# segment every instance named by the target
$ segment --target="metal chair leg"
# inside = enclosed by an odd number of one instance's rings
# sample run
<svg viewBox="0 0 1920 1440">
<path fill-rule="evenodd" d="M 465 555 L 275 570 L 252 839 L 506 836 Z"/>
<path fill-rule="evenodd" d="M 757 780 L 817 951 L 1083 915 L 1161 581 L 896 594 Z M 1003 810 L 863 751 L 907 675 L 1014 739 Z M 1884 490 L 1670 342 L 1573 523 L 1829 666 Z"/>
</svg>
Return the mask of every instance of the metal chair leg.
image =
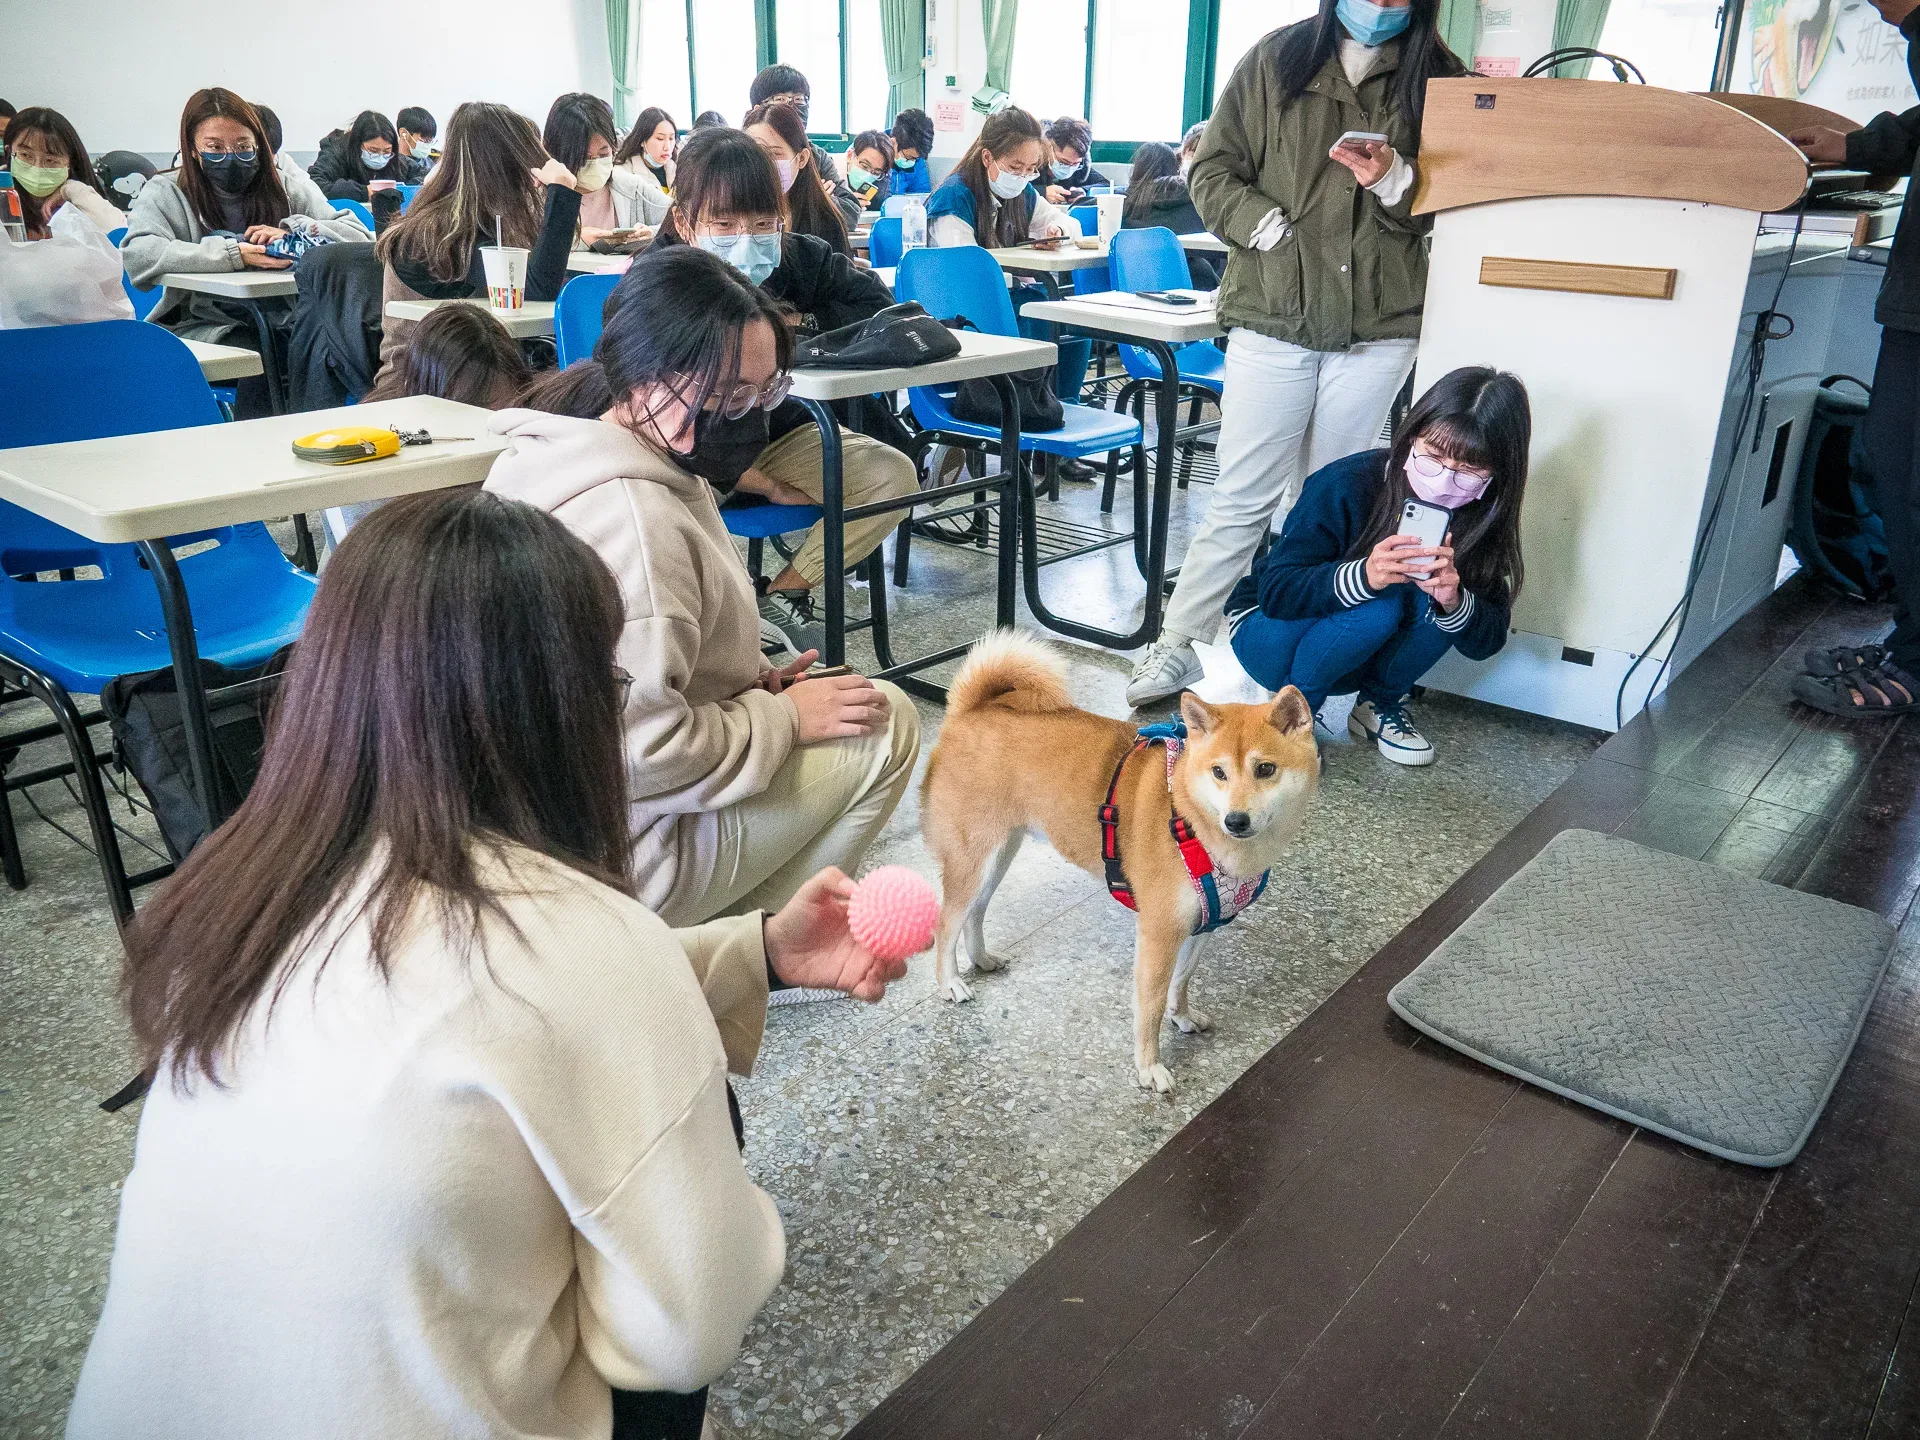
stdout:
<svg viewBox="0 0 1920 1440">
<path fill-rule="evenodd" d="M 887 605 L 887 570 L 884 554 L 884 546 L 878 546 L 862 563 L 861 567 L 868 584 L 871 616 L 870 635 L 879 669 L 890 669 L 894 663 L 891 651 L 889 620 Z M 906 525 L 899 526 L 899 533 L 904 536 Z"/>
<path fill-rule="evenodd" d="M 907 582 L 912 530 L 911 512 L 895 529 L 893 584 L 896 588 L 905 588 Z"/>
<path fill-rule="evenodd" d="M 18 753 L 11 751 L 0 757 L 0 871 L 3 871 L 9 888 L 19 892 L 27 887 L 27 877 L 10 806 L 10 794 L 5 785 L 5 772 Z"/>
<path fill-rule="evenodd" d="M 750 575 L 757 583 L 762 577 L 764 558 L 764 541 L 758 537 L 748 539 L 747 552 L 747 567 Z"/>
</svg>

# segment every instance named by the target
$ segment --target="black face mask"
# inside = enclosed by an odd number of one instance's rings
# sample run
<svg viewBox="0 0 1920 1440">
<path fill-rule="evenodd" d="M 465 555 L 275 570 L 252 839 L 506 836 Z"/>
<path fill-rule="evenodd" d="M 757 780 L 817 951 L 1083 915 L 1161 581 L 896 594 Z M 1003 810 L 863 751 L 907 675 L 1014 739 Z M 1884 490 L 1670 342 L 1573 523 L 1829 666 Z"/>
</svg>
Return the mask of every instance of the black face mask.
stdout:
<svg viewBox="0 0 1920 1440">
<path fill-rule="evenodd" d="M 723 491 L 730 491 L 769 443 L 769 425 L 767 412 L 757 406 L 745 416 L 736 420 L 727 419 L 719 411 L 701 410 L 695 418 L 693 450 L 685 455 L 675 451 L 675 457 L 683 467 Z"/>
<path fill-rule="evenodd" d="M 257 162 L 256 155 L 232 153 L 218 155 L 201 152 L 198 160 L 212 187 L 223 194 L 236 195 L 245 191 L 254 177 Z"/>
</svg>

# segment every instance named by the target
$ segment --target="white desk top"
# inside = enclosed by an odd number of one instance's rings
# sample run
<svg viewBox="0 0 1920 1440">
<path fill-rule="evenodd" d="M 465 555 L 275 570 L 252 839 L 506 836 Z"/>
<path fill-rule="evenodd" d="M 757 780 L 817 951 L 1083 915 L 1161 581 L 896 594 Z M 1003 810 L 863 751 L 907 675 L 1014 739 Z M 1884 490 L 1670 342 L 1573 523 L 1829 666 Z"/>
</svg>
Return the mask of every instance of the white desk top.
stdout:
<svg viewBox="0 0 1920 1440">
<path fill-rule="evenodd" d="M 1177 236 L 1178 243 L 1186 250 L 1218 254 L 1226 254 L 1229 250 L 1227 242 L 1208 232 L 1197 232 Z"/>
<path fill-rule="evenodd" d="M 330 410 L 52 445 L 0 449 L 0 497 L 103 544 L 122 543 L 482 481 L 507 440 L 488 431 L 493 412 L 433 397 L 412 397 Z M 448 437 L 450 442 L 407 448 L 387 459 L 337 466 L 297 460 L 290 449 L 295 440 L 337 426 L 397 425 Z"/>
<path fill-rule="evenodd" d="M 263 365 L 258 352 L 244 348 L 189 340 L 183 340 L 198 362 L 204 378 L 212 384 L 263 374 Z"/>
<path fill-rule="evenodd" d="M 792 395 L 797 398 L 831 401 L 910 388 L 944 384 L 1051 365 L 1057 362 L 1057 347 L 1051 342 L 962 331 L 956 333 L 962 353 L 949 359 L 920 366 L 862 370 L 811 368 L 794 370 Z"/>
<path fill-rule="evenodd" d="M 476 297 L 467 299 L 433 300 L 398 300 L 388 302 L 385 313 L 396 318 L 416 321 L 424 319 L 437 307 L 450 304 L 464 304 L 480 308 L 493 317 L 513 339 L 553 335 L 555 302 L 526 302 L 520 310 L 498 310 L 490 306 L 485 298 Z"/>
<path fill-rule="evenodd" d="M 891 292 L 894 288 L 897 273 L 897 267 L 872 267 L 872 272 Z"/>
<path fill-rule="evenodd" d="M 1172 307 L 1116 291 L 1076 299 L 1030 302 L 1020 308 L 1023 317 L 1115 335 L 1150 339 L 1176 344 L 1213 339 L 1225 334 L 1210 303 L 1189 307 Z"/>
<path fill-rule="evenodd" d="M 623 273 L 631 263 L 633 256 L 620 254 L 601 254 L 590 251 L 576 250 L 571 252 L 566 267 L 569 272 L 594 274 L 613 273 Z"/>
<path fill-rule="evenodd" d="M 1004 270 L 1027 273 L 1047 272 L 1058 273 L 1102 266 L 1108 263 L 1108 244 L 1102 241 L 1097 248 L 1083 249 L 1069 241 L 1057 250 L 1051 251 L 1022 247 L 989 249 L 989 253 Z"/>
<path fill-rule="evenodd" d="M 298 292 L 293 270 L 246 269 L 226 272 L 176 272 L 161 276 L 161 285 L 168 289 L 199 292 L 222 297 L 247 300 L 295 296 Z"/>
</svg>

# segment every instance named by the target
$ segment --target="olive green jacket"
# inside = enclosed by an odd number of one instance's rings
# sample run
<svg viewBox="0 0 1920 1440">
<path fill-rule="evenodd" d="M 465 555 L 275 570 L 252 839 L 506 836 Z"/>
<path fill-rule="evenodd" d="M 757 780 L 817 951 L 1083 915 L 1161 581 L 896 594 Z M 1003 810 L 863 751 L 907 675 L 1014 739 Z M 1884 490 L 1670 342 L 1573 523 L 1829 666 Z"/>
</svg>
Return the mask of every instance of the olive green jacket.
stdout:
<svg viewBox="0 0 1920 1440">
<path fill-rule="evenodd" d="M 1397 152 L 1413 160 L 1413 125 L 1393 104 L 1392 89 L 1401 58 L 1401 42 L 1392 40 L 1355 94 L 1337 55 L 1331 56 L 1305 91 L 1289 103 L 1280 94 L 1277 55 L 1283 31 L 1275 31 L 1247 54 L 1221 95 L 1191 167 L 1190 191 L 1202 218 L 1231 248 L 1217 302 L 1221 322 L 1318 351 L 1343 352 L 1360 342 L 1418 337 L 1426 279 L 1425 235 L 1431 222 L 1411 216 L 1412 186 L 1395 206 L 1385 206 L 1327 153 L 1347 130 L 1386 133 Z M 1267 252 L 1251 248 L 1255 227 L 1276 206 L 1292 221 L 1292 234 Z"/>
</svg>

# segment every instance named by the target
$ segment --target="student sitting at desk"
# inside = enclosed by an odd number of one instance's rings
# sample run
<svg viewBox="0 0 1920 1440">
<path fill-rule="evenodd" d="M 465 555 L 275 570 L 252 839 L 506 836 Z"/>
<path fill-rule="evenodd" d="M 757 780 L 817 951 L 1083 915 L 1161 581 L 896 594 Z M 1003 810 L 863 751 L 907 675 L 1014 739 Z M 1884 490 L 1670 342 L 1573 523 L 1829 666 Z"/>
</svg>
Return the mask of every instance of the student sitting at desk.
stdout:
<svg viewBox="0 0 1920 1440">
<path fill-rule="evenodd" d="M 1150 141 L 1138 147 L 1134 154 L 1122 215 L 1122 228 L 1167 228 L 1177 235 L 1207 232 L 1206 224 L 1195 209 L 1175 151 L 1163 144 Z M 1191 251 L 1186 254 L 1195 287 L 1210 290 L 1218 286 L 1221 274 L 1213 256 Z"/>
<path fill-rule="evenodd" d="M 671 115 L 659 106 L 643 110 L 616 153 L 614 164 L 639 178 L 649 213 L 661 213 L 671 201 L 678 137 L 677 127 Z M 647 222 L 657 227 L 658 219 Z"/>
<path fill-rule="evenodd" d="M 766 414 L 786 393 L 794 340 L 775 299 L 717 256 L 685 245 L 649 250 L 623 276 L 591 362 L 604 372 L 613 405 L 596 421 L 516 409 L 493 421 L 513 447 L 495 463 L 485 488 L 548 509 L 596 549 L 618 579 L 626 620 L 614 659 L 633 680 L 624 709 L 633 875 L 640 899 L 674 925 L 786 904 L 823 866 L 852 873 L 909 784 L 918 748 L 918 712 L 897 688 L 851 675 L 803 680 L 811 655 L 777 671 L 762 656 L 754 595 L 703 471 L 745 465 L 767 433 Z M 762 157 L 763 187 L 779 200 L 771 169 Z"/>
<path fill-rule="evenodd" d="M 383 307 L 395 300 L 475 298 L 488 293 L 481 248 L 495 245 L 497 234 L 507 246 L 529 249 L 526 300 L 554 301 L 567 278 L 566 266 L 579 218 L 581 195 L 572 171 L 547 155 L 530 120 L 503 105 L 467 101 L 453 112 L 443 160 L 407 210 L 380 238 L 377 251 L 384 264 Z M 412 323 L 385 316 L 381 352 L 382 375 L 395 361 Z"/>
<path fill-rule="evenodd" d="M 696 133 L 683 148 L 676 206 L 655 247 L 690 243 L 721 257 L 783 308 L 803 334 L 832 330 L 863 321 L 894 302 L 884 283 L 821 240 L 786 226 L 787 202 L 765 151 L 739 130 L 712 130 Z M 726 467 L 706 460 L 695 467 L 720 489 L 792 504 L 820 504 L 825 468 L 818 429 L 802 405 L 786 399 L 768 415 L 748 417 L 766 439 L 757 454 L 746 444 Z M 825 577 L 824 520 L 811 528 L 789 566 L 770 582 L 760 600 L 761 613 L 803 650 L 820 644 L 810 596 Z M 844 500 L 848 507 L 912 494 L 918 485 L 912 462 L 900 451 L 842 427 Z M 901 521 L 900 511 L 846 523 L 843 554 L 849 567 L 868 556 Z M 863 408 L 870 428 L 890 419 L 877 401 Z M 610 302 L 616 306 L 630 287 L 623 279 Z"/>
<path fill-rule="evenodd" d="M 411 106 L 401 109 L 395 119 L 400 145 L 400 168 L 394 178 L 405 184 L 418 184 L 424 181 L 439 156 L 432 145 L 437 134 L 437 124 L 432 114 L 422 107 Z"/>
<path fill-rule="evenodd" d="M 750 104 L 755 107 L 771 103 L 783 103 L 792 107 L 798 115 L 804 132 L 810 111 L 810 84 L 805 75 L 790 65 L 776 64 L 759 71 L 750 85 Z M 827 185 L 829 197 L 849 231 L 853 229 L 861 212 L 860 202 L 841 179 L 831 157 L 817 145 L 811 145 L 812 162 L 823 183 Z"/>
<path fill-rule="evenodd" d="M 1042 193 L 1055 205 L 1070 205 L 1084 199 L 1088 185 L 1105 180 L 1091 164 L 1091 128 L 1087 121 L 1073 117 L 1059 117 L 1044 127 L 1050 162 Z"/>
<path fill-rule="evenodd" d="M 71 124 L 59 111 L 31 106 L 15 115 L 0 146 L 0 157 L 11 171 L 27 244 L 0 241 L 0 329 L 133 318 L 132 308 L 122 285 L 120 257 L 106 236 L 123 218 L 101 191 L 85 145 Z M 12 403 L 25 403 L 18 392 Z"/>
<path fill-rule="evenodd" d="M 573 249 L 587 250 L 597 241 L 609 238 L 637 245 L 649 242 L 671 203 L 665 193 L 631 170 L 615 166 L 614 118 L 604 99 L 578 91 L 555 99 L 547 117 L 542 137 L 548 154 L 575 173 L 581 193 L 580 214 Z"/>
<path fill-rule="evenodd" d="M 380 113 L 369 110 L 360 113 L 337 142 L 324 145 L 307 173 L 330 199 L 353 199 L 367 204 L 371 198 L 369 186 L 378 181 L 389 187 L 404 182 L 407 167 L 399 161 L 399 139 L 394 124 Z"/>
<path fill-rule="evenodd" d="M 856 135 L 848 151 L 846 161 L 846 179 L 848 186 L 868 211 L 878 211 L 892 192 L 891 181 L 895 151 L 891 136 L 887 132 L 868 130 Z"/>
<path fill-rule="evenodd" d="M 893 195 L 926 194 L 932 190 L 928 161 L 934 142 L 934 123 L 924 110 L 909 107 L 895 117 L 892 134 L 894 153 L 889 193 Z"/>
<path fill-rule="evenodd" d="M 311 178 L 308 174 L 283 148 L 283 127 L 276 112 L 266 105 L 255 103 L 254 109 L 263 126 L 263 139 L 276 167 L 281 173 L 283 185 L 291 185 L 296 178 Z"/>
<path fill-rule="evenodd" d="M 847 227 L 830 199 L 830 189 L 815 166 L 815 148 L 808 142 L 800 115 L 787 103 L 771 103 L 753 107 L 744 118 L 743 129 L 761 146 L 774 166 L 787 200 L 789 230 L 820 239 L 838 254 L 852 256 Z"/>
<path fill-rule="evenodd" d="M 1527 475 L 1531 425 L 1527 393 L 1517 377 L 1485 368 L 1462 368 L 1442 377 L 1410 409 L 1389 450 L 1370 450 L 1333 462 L 1309 477 L 1276 542 L 1232 591 L 1225 607 L 1235 654 L 1256 682 L 1273 690 L 1295 684 L 1316 712 L 1330 694 L 1359 693 L 1348 728 L 1396 764 L 1431 765 L 1435 748 L 1416 728 L 1404 702 L 1413 685 L 1452 648 L 1471 660 L 1485 660 L 1502 650 L 1523 576 L 1519 523 Z M 1431 547 L 1403 531 L 1402 508 L 1411 500 L 1452 513 L 1442 545 Z"/>
</svg>

